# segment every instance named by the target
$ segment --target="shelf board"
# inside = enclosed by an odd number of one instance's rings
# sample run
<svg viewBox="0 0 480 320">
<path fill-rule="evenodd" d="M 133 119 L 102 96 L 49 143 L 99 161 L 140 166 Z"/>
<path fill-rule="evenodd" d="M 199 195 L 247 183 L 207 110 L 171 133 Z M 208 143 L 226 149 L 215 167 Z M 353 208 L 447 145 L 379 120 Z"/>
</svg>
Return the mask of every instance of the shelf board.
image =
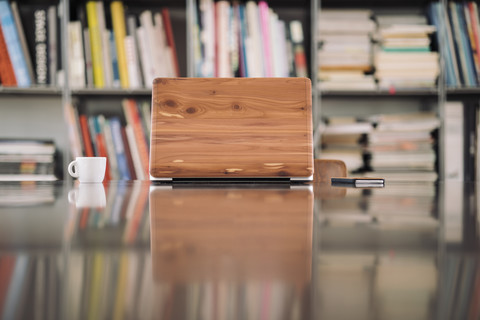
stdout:
<svg viewBox="0 0 480 320">
<path fill-rule="evenodd" d="M 396 98 L 400 97 L 407 98 L 438 98 L 438 89 L 414 89 L 412 90 L 398 90 L 393 92 L 386 90 L 374 90 L 362 91 L 358 90 L 326 91 L 320 91 L 319 96 L 323 98 L 354 98 L 369 97 L 376 98 L 374 97 L 387 98 Z"/>
<path fill-rule="evenodd" d="M 447 91 L 447 99 L 455 98 L 466 99 L 464 98 L 476 99 L 480 99 L 480 87 L 472 87 L 468 88 L 448 88 Z"/>
<path fill-rule="evenodd" d="M 122 89 L 118 88 L 100 89 L 95 89 L 89 88 L 91 89 L 82 89 L 72 90 L 72 96 L 109 96 L 113 97 L 118 96 L 118 97 L 129 96 L 140 96 L 147 97 L 151 96 L 152 91 L 150 88 L 134 89 Z"/>
<path fill-rule="evenodd" d="M 58 87 L 29 87 L 25 88 L 15 87 L 6 87 L 0 86 L 0 95 L 19 95 L 26 96 L 24 95 L 37 96 L 62 96 L 62 88 Z"/>
</svg>

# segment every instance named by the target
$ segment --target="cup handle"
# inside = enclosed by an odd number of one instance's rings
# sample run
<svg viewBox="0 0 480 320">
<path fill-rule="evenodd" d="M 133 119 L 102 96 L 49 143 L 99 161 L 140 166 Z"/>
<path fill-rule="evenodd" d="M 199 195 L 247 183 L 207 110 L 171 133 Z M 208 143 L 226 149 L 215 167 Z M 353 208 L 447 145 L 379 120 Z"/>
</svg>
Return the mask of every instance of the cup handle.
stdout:
<svg viewBox="0 0 480 320">
<path fill-rule="evenodd" d="M 71 176 L 77 178 L 79 177 L 78 169 L 77 165 L 76 167 L 77 161 L 75 160 L 71 162 L 68 167 L 68 171 Z M 73 169 L 75 166 L 75 171 L 73 171 Z"/>
</svg>

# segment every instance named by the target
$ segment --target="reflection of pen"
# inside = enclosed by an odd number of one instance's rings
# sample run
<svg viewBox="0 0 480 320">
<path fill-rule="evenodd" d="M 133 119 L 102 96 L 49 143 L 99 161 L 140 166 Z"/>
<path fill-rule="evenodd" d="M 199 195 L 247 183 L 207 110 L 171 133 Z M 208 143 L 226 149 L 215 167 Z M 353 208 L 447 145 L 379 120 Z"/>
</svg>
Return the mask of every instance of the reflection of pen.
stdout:
<svg viewBox="0 0 480 320">
<path fill-rule="evenodd" d="M 366 177 L 362 178 L 331 178 L 331 181 L 332 185 L 342 186 L 363 187 L 383 187 L 385 182 L 386 181 L 382 178 L 371 178 Z"/>
</svg>

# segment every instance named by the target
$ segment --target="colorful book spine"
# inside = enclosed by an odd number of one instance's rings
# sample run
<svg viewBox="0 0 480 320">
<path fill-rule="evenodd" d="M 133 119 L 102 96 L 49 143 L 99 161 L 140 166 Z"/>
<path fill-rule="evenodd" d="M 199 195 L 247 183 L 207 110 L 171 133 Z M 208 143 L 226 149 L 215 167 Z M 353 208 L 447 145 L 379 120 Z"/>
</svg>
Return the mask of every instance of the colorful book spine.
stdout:
<svg viewBox="0 0 480 320">
<path fill-rule="evenodd" d="M 121 128 L 121 124 L 120 119 L 116 117 L 109 118 L 111 132 L 117 161 L 118 170 L 120 175 L 119 179 L 124 180 L 129 180 L 130 176 L 128 164 L 127 162 L 125 150 L 122 137 Z"/>
<path fill-rule="evenodd" d="M 2 30 L 1 25 L 0 26 L 0 77 L 1 85 L 6 86 L 17 86 L 17 84 L 13 68 L 5 41 Z"/>
<path fill-rule="evenodd" d="M 18 33 L 9 3 L 5 0 L 0 0 L 0 23 L 2 28 L 3 34 L 9 55 L 13 68 L 17 82 L 18 87 L 26 87 L 30 86 L 32 81 L 30 78 L 25 57 L 22 50 Z"/>
<path fill-rule="evenodd" d="M 141 121 L 135 101 L 131 99 L 125 99 L 123 105 L 125 116 L 128 124 L 132 126 L 134 133 L 135 137 L 135 141 L 138 147 L 139 154 L 144 177 L 147 178 L 149 177 L 149 152 L 145 134 L 142 125 Z"/>
<path fill-rule="evenodd" d="M 162 11 L 162 15 L 165 31 L 167 43 L 168 47 L 170 48 L 173 61 L 174 76 L 179 78 L 180 74 L 179 64 L 178 61 L 176 47 L 174 38 L 173 33 L 169 11 L 167 8 L 163 8 Z"/>
<path fill-rule="evenodd" d="M 307 77 L 307 69 L 306 58 L 303 41 L 304 41 L 302 26 L 301 21 L 295 20 L 290 22 L 290 26 L 292 43 L 294 55 L 295 67 L 297 77 Z"/>
<path fill-rule="evenodd" d="M 103 57 L 102 41 L 103 35 L 100 28 L 97 16 L 97 9 L 95 1 L 88 1 L 86 5 L 88 26 L 92 59 L 92 63 L 94 86 L 97 88 L 104 88 L 105 86 L 104 76 Z"/>
<path fill-rule="evenodd" d="M 265 76 L 269 77 L 273 76 L 272 65 L 271 39 L 269 23 L 269 7 L 265 1 L 260 1 L 258 4 L 258 8 L 260 16 L 260 22 L 261 32 L 263 40 L 262 42 L 263 46 L 264 68 Z"/>
<path fill-rule="evenodd" d="M 118 67 L 120 82 L 122 88 L 130 88 L 129 79 L 129 72 L 127 66 L 127 58 L 125 49 L 124 40 L 126 36 L 125 16 L 123 3 L 120 1 L 113 1 L 110 6 L 111 13 L 112 19 L 113 31 L 115 38 L 115 42 L 118 59 Z"/>
<path fill-rule="evenodd" d="M 33 84 L 35 78 L 34 76 L 32 62 L 28 48 L 24 30 L 20 16 L 18 6 L 16 1 L 11 1 L 10 4 L 14 19 L 19 38 L 20 43 L 27 67 L 28 73 Z"/>
<path fill-rule="evenodd" d="M 109 40 L 110 48 L 110 52 L 112 69 L 113 77 L 113 87 L 120 87 L 121 85 L 120 77 L 119 72 L 119 66 L 118 59 L 117 50 L 115 45 L 114 32 L 109 32 L 110 38 L 110 42 Z"/>
<path fill-rule="evenodd" d="M 87 117 L 86 115 L 80 115 L 79 118 L 80 127 L 84 145 L 85 155 L 85 156 L 89 157 L 93 157 L 94 155 L 94 151 L 92 145 L 91 136 L 89 130 L 88 122 Z"/>
</svg>

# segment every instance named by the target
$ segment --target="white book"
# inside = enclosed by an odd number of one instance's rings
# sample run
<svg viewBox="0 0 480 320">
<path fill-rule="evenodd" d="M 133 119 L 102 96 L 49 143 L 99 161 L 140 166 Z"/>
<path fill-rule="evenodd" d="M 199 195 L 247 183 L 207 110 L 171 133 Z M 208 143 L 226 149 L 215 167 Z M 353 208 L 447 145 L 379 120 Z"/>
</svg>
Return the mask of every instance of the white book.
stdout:
<svg viewBox="0 0 480 320">
<path fill-rule="evenodd" d="M 68 56 L 69 72 L 69 76 L 70 86 L 73 88 L 85 88 L 85 64 L 82 31 L 81 21 L 72 21 L 68 23 L 69 43 L 69 52 Z"/>
<path fill-rule="evenodd" d="M 124 38 L 124 42 L 126 55 L 127 66 L 128 70 L 129 82 L 130 88 L 139 88 L 143 85 L 140 77 L 140 73 L 138 61 L 139 59 L 137 55 L 137 51 L 135 42 L 135 38 L 130 35 Z"/>
<path fill-rule="evenodd" d="M 214 3 L 212 0 L 200 0 L 200 8 L 202 20 L 202 24 L 203 28 L 200 35 L 201 41 L 204 46 L 204 60 L 202 68 L 202 73 L 204 77 L 213 77 L 215 73 L 215 18 L 214 14 L 215 10 Z"/>
<path fill-rule="evenodd" d="M 151 83 L 155 77 L 164 76 L 166 75 L 163 64 L 163 50 L 159 41 L 158 36 L 154 27 L 153 20 L 153 16 L 151 10 L 145 10 L 140 15 L 140 23 L 144 30 L 147 41 L 146 43 L 149 56 L 151 60 L 151 64 L 154 70 L 153 78 L 149 78 L 148 82 Z"/>
<path fill-rule="evenodd" d="M 445 141 L 443 150 L 444 168 L 444 180 L 453 180 L 462 181 L 464 178 L 464 156 L 463 158 L 464 150 L 464 139 L 463 128 L 464 124 L 463 117 L 464 108 L 462 102 L 445 102 L 444 123 L 444 133 L 445 131 L 444 139 Z"/>
<path fill-rule="evenodd" d="M 280 33 L 278 29 L 278 23 L 279 19 L 277 13 L 276 15 L 271 8 L 269 11 L 269 25 L 270 31 L 269 31 L 271 39 L 270 44 L 270 48 L 272 67 L 272 76 L 277 77 L 281 77 L 281 68 L 282 70 L 281 64 L 280 57 L 281 59 L 280 51 L 281 41 L 279 38 Z"/>
<path fill-rule="evenodd" d="M 277 37 L 278 45 L 278 49 L 279 57 L 278 61 L 279 75 L 281 77 L 289 77 L 289 73 L 288 66 L 289 63 L 287 54 L 288 48 L 287 49 L 286 32 L 286 25 L 284 21 L 278 20 L 277 23 L 277 27 L 278 33 Z"/>
<path fill-rule="evenodd" d="M 232 77 L 229 50 L 229 14 L 230 6 L 229 2 L 225 1 L 218 1 L 216 3 L 217 39 L 216 37 L 217 52 L 218 56 L 217 57 L 218 64 L 217 77 Z"/>
<path fill-rule="evenodd" d="M 137 76 L 140 82 L 140 88 L 143 84 L 143 76 L 142 71 L 141 60 L 140 58 L 141 54 L 139 48 L 140 48 L 136 30 L 137 30 L 137 27 L 136 16 L 130 15 L 127 18 L 127 35 L 131 37 L 133 40 L 135 58 L 135 68 L 137 72 L 136 78 Z"/>
<path fill-rule="evenodd" d="M 249 52 L 252 52 L 252 56 L 247 57 L 252 59 L 252 68 L 249 64 L 249 76 L 254 77 L 261 77 L 265 76 L 263 68 L 264 63 L 263 59 L 262 46 L 262 42 L 259 13 L 257 4 L 253 1 L 248 1 L 246 4 L 246 10 L 247 26 L 249 39 Z"/>
<path fill-rule="evenodd" d="M 155 70 L 150 52 L 147 34 L 146 33 L 144 27 L 137 27 L 137 36 L 139 44 L 139 47 L 141 55 L 140 54 L 145 87 L 150 88 L 152 87 L 152 83 L 155 76 Z"/>
</svg>

